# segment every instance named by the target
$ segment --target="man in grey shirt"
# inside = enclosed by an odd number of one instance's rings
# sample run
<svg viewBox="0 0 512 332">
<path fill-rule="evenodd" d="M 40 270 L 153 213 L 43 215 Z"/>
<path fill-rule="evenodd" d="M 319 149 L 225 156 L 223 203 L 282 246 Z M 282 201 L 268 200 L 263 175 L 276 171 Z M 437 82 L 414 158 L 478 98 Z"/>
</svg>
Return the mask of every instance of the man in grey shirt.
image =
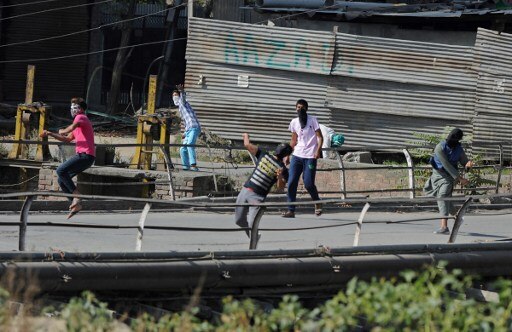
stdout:
<svg viewBox="0 0 512 332">
<path fill-rule="evenodd" d="M 451 197 L 456 182 L 460 182 L 462 185 L 466 185 L 470 182 L 459 174 L 458 167 L 459 163 L 467 168 L 473 167 L 473 162 L 468 159 L 460 142 L 463 136 L 462 130 L 458 128 L 454 128 L 449 134 L 446 140 L 440 143 L 435 147 L 434 154 L 430 161 L 433 169 L 432 175 L 426 183 L 424 189 L 425 195 L 442 198 Z M 433 233 L 437 234 L 451 234 L 448 225 L 448 216 L 455 214 L 454 206 L 451 201 L 438 201 L 438 206 L 441 216 L 441 227 Z"/>
</svg>

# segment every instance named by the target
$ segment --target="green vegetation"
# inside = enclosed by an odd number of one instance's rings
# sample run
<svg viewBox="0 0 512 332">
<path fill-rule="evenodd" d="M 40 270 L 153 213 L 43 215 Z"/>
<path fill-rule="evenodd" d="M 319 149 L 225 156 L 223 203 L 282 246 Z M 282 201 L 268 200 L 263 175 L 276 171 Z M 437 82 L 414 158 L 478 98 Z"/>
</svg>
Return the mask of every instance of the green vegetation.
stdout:
<svg viewBox="0 0 512 332">
<path fill-rule="evenodd" d="M 145 313 L 134 319 L 128 320 L 126 315 L 115 319 L 105 303 L 99 302 L 91 292 L 84 292 L 81 297 L 74 298 L 60 308 L 46 310 L 43 315 L 53 312 L 52 318 L 46 319 L 63 321 L 67 331 L 113 331 L 118 330 L 147 331 L 327 331 L 350 331 L 354 330 L 377 331 L 510 331 L 512 327 L 512 281 L 499 279 L 488 286 L 500 296 L 497 302 L 479 302 L 465 295 L 467 290 L 476 284 L 477 280 L 458 271 L 447 272 L 442 265 L 438 267 L 432 267 L 420 272 L 406 271 L 399 278 L 383 279 L 374 278 L 370 281 L 364 281 L 354 278 L 337 295 L 313 308 L 306 308 L 296 295 L 287 295 L 271 310 L 266 310 L 250 299 L 236 300 L 229 296 L 224 299 L 222 311 L 209 320 L 204 320 L 198 317 L 199 308 L 189 307 L 182 311 L 156 318 Z M 12 327 L 14 320 L 8 306 L 8 294 L 4 291 L 0 291 L 0 325 L 5 330 Z M 26 331 L 32 331 L 25 318 L 23 325 Z"/>
</svg>

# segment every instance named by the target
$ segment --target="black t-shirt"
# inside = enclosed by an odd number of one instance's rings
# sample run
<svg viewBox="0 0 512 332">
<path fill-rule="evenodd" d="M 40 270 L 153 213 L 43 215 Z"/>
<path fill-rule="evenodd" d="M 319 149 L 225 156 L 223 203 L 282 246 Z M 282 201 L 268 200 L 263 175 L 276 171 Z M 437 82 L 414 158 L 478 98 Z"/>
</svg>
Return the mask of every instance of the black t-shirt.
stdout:
<svg viewBox="0 0 512 332">
<path fill-rule="evenodd" d="M 256 155 L 255 155 L 258 161 L 254 170 L 250 177 L 244 185 L 244 187 L 250 188 L 256 193 L 263 196 L 266 196 L 277 181 L 277 177 L 276 173 L 278 169 L 283 168 L 282 176 L 287 182 L 288 178 L 288 171 L 282 161 L 278 160 L 275 156 L 263 151 L 258 148 Z"/>
</svg>

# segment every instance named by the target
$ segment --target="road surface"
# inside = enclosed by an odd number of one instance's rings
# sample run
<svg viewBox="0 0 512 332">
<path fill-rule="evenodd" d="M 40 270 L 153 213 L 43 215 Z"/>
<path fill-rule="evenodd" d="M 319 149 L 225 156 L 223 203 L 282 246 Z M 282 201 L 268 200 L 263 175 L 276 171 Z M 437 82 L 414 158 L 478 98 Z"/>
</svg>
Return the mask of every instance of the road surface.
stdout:
<svg viewBox="0 0 512 332">
<path fill-rule="evenodd" d="M 326 213 L 318 218 L 311 213 L 298 213 L 296 219 L 283 219 L 276 212 L 265 214 L 261 221 L 262 235 L 257 249 L 308 249 L 320 246 L 337 247 L 350 247 L 353 243 L 356 225 L 310 230 L 285 230 L 285 229 L 344 224 L 356 221 L 359 216 L 359 212 L 346 212 Z M 58 250 L 76 252 L 92 252 L 135 251 L 137 233 L 137 229 L 107 229 L 33 226 L 29 224 L 27 228 L 26 247 L 28 251 L 45 251 Z M 374 211 L 370 208 L 364 220 L 359 242 L 359 246 L 406 244 L 423 244 L 446 243 L 449 237 L 445 235 L 438 235 L 431 233 L 440 226 L 435 212 L 399 213 Z M 248 249 L 249 241 L 244 232 L 181 231 L 144 229 L 142 251 L 208 251 L 243 250 Z M 481 210 L 470 211 L 460 229 L 456 243 L 468 243 L 496 241 L 512 238 L 512 210 Z M 234 229 L 233 213 L 197 212 L 149 212 L 145 225 Z M 98 213 L 83 211 L 70 221 L 66 221 L 66 213 L 30 213 L 29 222 L 47 222 L 75 224 L 138 226 L 141 211 L 118 213 Z M 17 251 L 19 226 L 0 226 L 0 251 Z M 20 218 L 18 214 L 0 214 L 0 222 L 18 222 Z M 414 220 L 416 221 L 390 224 L 374 222 L 400 221 Z"/>
</svg>

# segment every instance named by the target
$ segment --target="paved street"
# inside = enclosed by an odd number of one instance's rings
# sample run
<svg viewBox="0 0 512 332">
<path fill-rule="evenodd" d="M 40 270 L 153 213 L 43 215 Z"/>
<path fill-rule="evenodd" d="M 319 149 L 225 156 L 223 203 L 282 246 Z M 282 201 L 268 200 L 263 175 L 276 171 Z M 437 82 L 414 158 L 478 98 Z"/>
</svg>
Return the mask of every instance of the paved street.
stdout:
<svg viewBox="0 0 512 332">
<path fill-rule="evenodd" d="M 295 231 L 285 229 L 339 224 L 356 221 L 360 213 L 355 212 L 337 213 L 327 213 L 318 218 L 311 214 L 298 214 L 296 219 L 284 219 L 274 213 L 263 216 L 260 228 L 282 231 L 263 230 L 258 249 L 286 249 L 313 248 L 322 245 L 333 247 L 352 246 L 356 226 L 352 225 L 341 227 Z M 37 251 L 59 250 L 68 251 L 135 251 L 137 229 L 99 229 L 29 226 L 27 230 L 26 246 L 28 250 Z M 360 245 L 425 244 L 446 243 L 449 237 L 445 235 L 436 235 L 431 232 L 439 227 L 439 220 L 416 220 L 437 217 L 436 212 L 403 213 L 377 212 L 370 209 L 366 216 L 360 239 Z M 249 242 L 244 232 L 230 232 L 155 230 L 145 229 L 142 251 L 200 251 L 243 250 L 248 248 Z M 511 210 L 480 210 L 467 215 L 455 243 L 470 243 L 501 240 L 512 237 L 512 225 Z M 235 229 L 232 213 L 181 212 L 150 212 L 145 225 Z M 100 213 L 82 212 L 75 216 L 70 224 L 137 226 L 140 216 L 140 211 L 109 214 Z M 0 251 L 15 251 L 18 247 L 18 226 L 1 226 L 0 231 Z M 32 213 L 29 218 L 29 222 L 66 222 L 66 214 L 50 214 Z M 1 214 L 0 218 L 1 222 L 19 222 L 19 214 Z M 413 222 L 389 224 L 377 224 L 371 222 L 380 221 L 400 221 L 417 219 Z"/>
</svg>

